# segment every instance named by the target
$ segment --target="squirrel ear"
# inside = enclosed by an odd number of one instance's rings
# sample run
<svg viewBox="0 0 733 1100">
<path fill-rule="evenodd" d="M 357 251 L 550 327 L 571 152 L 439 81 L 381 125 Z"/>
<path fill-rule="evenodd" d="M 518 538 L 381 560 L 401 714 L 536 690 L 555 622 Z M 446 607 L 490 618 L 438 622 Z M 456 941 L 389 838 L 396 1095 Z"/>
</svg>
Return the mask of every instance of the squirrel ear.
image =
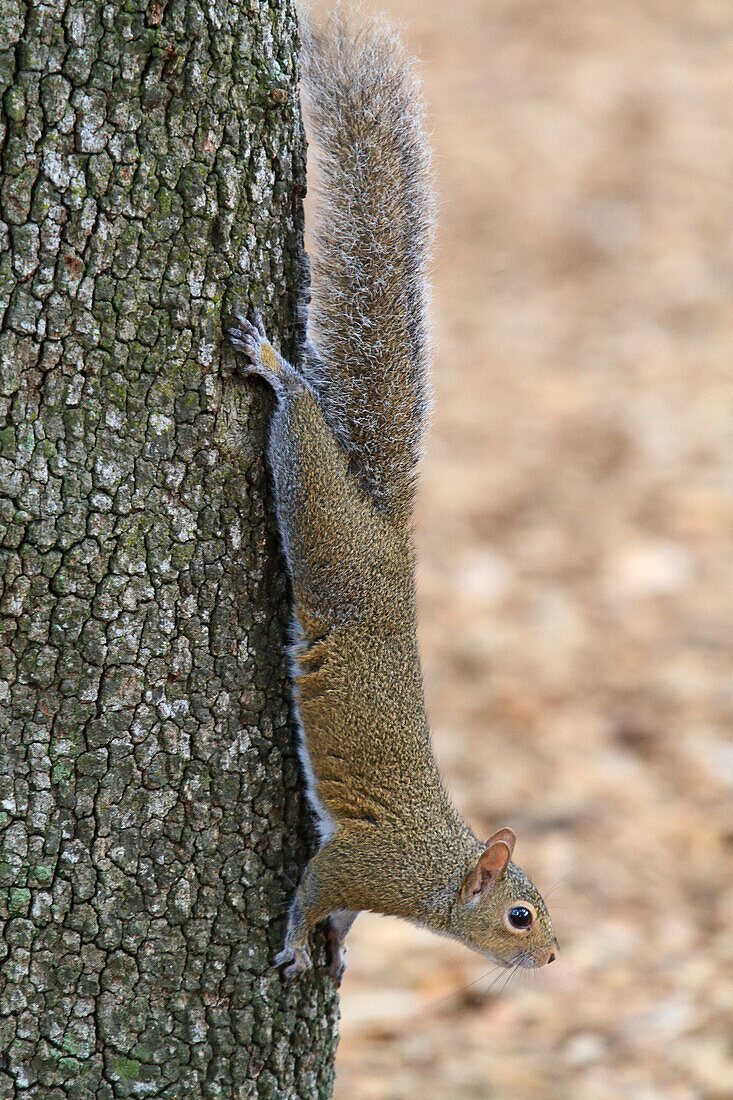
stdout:
<svg viewBox="0 0 733 1100">
<path fill-rule="evenodd" d="M 491 841 L 480 857 L 475 867 L 468 874 L 464 883 L 464 891 L 466 896 L 475 900 L 488 893 L 492 885 L 504 874 L 511 855 L 510 846 L 504 838 L 494 840 L 492 836 Z"/>
<path fill-rule="evenodd" d="M 513 852 L 516 841 L 516 835 L 512 829 L 507 826 L 496 831 L 486 842 L 487 848 L 494 843 L 498 841 L 502 841 L 508 846 L 510 853 L 510 858 Z"/>
</svg>

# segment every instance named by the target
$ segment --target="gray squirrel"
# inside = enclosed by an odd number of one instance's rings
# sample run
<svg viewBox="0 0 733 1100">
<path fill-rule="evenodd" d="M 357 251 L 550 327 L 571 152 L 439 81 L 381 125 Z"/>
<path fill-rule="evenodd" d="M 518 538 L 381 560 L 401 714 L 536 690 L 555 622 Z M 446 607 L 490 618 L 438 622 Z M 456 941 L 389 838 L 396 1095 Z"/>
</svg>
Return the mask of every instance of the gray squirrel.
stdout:
<svg viewBox="0 0 733 1100">
<path fill-rule="evenodd" d="M 516 835 L 505 827 L 481 843 L 458 814 L 444 788 L 431 748 L 415 623 L 414 564 L 411 523 L 417 469 L 427 418 L 426 266 L 432 217 L 432 200 L 421 98 L 398 39 L 381 21 L 370 22 L 354 31 L 340 14 L 319 29 L 303 25 L 302 75 L 321 173 L 307 353 L 302 369 L 293 369 L 270 344 L 259 316 L 236 313 L 228 333 L 242 374 L 262 377 L 276 394 L 267 452 L 275 489 L 277 514 L 294 600 L 293 691 L 300 722 L 301 756 L 309 797 L 319 821 L 320 846 L 306 868 L 291 906 L 285 944 L 274 963 L 291 979 L 310 967 L 309 934 L 320 920 L 329 918 L 330 972 L 340 981 L 344 937 L 359 910 L 395 915 L 454 938 L 503 966 L 539 967 L 554 960 L 558 947 L 546 905 L 527 875 L 511 860 Z"/>
</svg>

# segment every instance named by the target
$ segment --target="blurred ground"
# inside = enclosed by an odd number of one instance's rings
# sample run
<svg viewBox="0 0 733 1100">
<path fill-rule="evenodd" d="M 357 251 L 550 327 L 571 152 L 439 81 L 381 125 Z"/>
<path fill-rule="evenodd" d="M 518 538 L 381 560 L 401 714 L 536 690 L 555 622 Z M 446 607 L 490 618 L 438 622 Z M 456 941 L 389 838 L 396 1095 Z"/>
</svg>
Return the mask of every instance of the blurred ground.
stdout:
<svg viewBox="0 0 733 1100">
<path fill-rule="evenodd" d="M 562 952 L 557 964 L 504 989 L 480 958 L 396 921 L 360 916 L 351 935 L 339 1058 L 338 1100 L 475 1100 L 479 1098 L 733 1098 L 733 260 L 733 6 L 726 0 L 460 0 L 403 0 L 387 7 L 420 57 L 432 116 L 441 208 L 435 276 L 436 409 L 419 508 L 421 638 L 436 751 L 458 805 L 482 836 L 507 823 L 518 832 L 517 859 L 549 895 Z"/>
</svg>

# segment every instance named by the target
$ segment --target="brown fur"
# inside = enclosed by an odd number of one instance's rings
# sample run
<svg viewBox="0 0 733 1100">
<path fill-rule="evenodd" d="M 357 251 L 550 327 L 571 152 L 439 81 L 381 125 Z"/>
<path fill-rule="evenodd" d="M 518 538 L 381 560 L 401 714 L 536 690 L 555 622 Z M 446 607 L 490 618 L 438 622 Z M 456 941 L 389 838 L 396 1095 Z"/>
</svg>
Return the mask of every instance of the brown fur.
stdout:
<svg viewBox="0 0 733 1100">
<path fill-rule="evenodd" d="M 425 414 L 424 276 L 426 228 L 426 158 L 414 89 L 396 39 L 380 24 L 366 25 L 354 39 L 344 23 L 336 21 L 324 32 L 307 32 L 304 70 L 315 123 L 324 152 L 324 201 L 319 220 L 319 257 L 314 266 L 313 338 L 308 368 L 301 376 L 270 347 L 259 320 L 230 330 L 231 342 L 248 357 L 246 370 L 268 379 L 279 399 L 270 430 L 268 454 L 275 486 L 279 524 L 294 592 L 293 686 L 304 738 L 303 762 L 310 796 L 321 822 L 322 845 L 307 867 L 293 903 L 285 947 L 277 959 L 291 976 L 309 966 L 308 934 L 320 919 L 335 914 L 332 939 L 336 946 L 359 909 L 398 915 L 453 937 L 505 964 L 539 965 L 551 958 L 557 946 L 544 902 L 528 878 L 510 859 L 514 835 L 506 828 L 482 845 L 459 816 L 442 785 L 431 747 L 416 634 L 410 508 Z M 530 931 L 507 929 L 507 909 L 522 903 L 533 906 L 538 917 Z"/>
</svg>

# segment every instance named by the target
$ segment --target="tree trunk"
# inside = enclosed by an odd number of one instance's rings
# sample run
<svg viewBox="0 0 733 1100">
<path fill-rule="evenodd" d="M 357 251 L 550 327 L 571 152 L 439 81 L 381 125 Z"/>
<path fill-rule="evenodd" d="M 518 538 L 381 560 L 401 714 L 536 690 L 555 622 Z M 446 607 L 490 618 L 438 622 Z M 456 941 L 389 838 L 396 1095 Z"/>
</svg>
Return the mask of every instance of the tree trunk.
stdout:
<svg viewBox="0 0 733 1100">
<path fill-rule="evenodd" d="M 332 1091 L 336 996 L 322 972 L 288 989 L 270 967 L 283 936 L 287 904 L 313 836 L 300 790 L 283 650 L 287 594 L 262 458 L 270 398 L 258 383 L 225 377 L 220 319 L 237 296 L 258 304 L 292 356 L 303 335 L 295 301 L 305 280 L 301 205 L 305 168 L 295 69 L 296 24 L 291 0 L 140 0 L 104 5 L 88 0 L 0 0 L 0 82 L 3 92 L 0 282 L 0 533 L 2 544 L 0 714 L 0 903 L 3 907 L 0 1098 L 322 1098 Z"/>
</svg>

